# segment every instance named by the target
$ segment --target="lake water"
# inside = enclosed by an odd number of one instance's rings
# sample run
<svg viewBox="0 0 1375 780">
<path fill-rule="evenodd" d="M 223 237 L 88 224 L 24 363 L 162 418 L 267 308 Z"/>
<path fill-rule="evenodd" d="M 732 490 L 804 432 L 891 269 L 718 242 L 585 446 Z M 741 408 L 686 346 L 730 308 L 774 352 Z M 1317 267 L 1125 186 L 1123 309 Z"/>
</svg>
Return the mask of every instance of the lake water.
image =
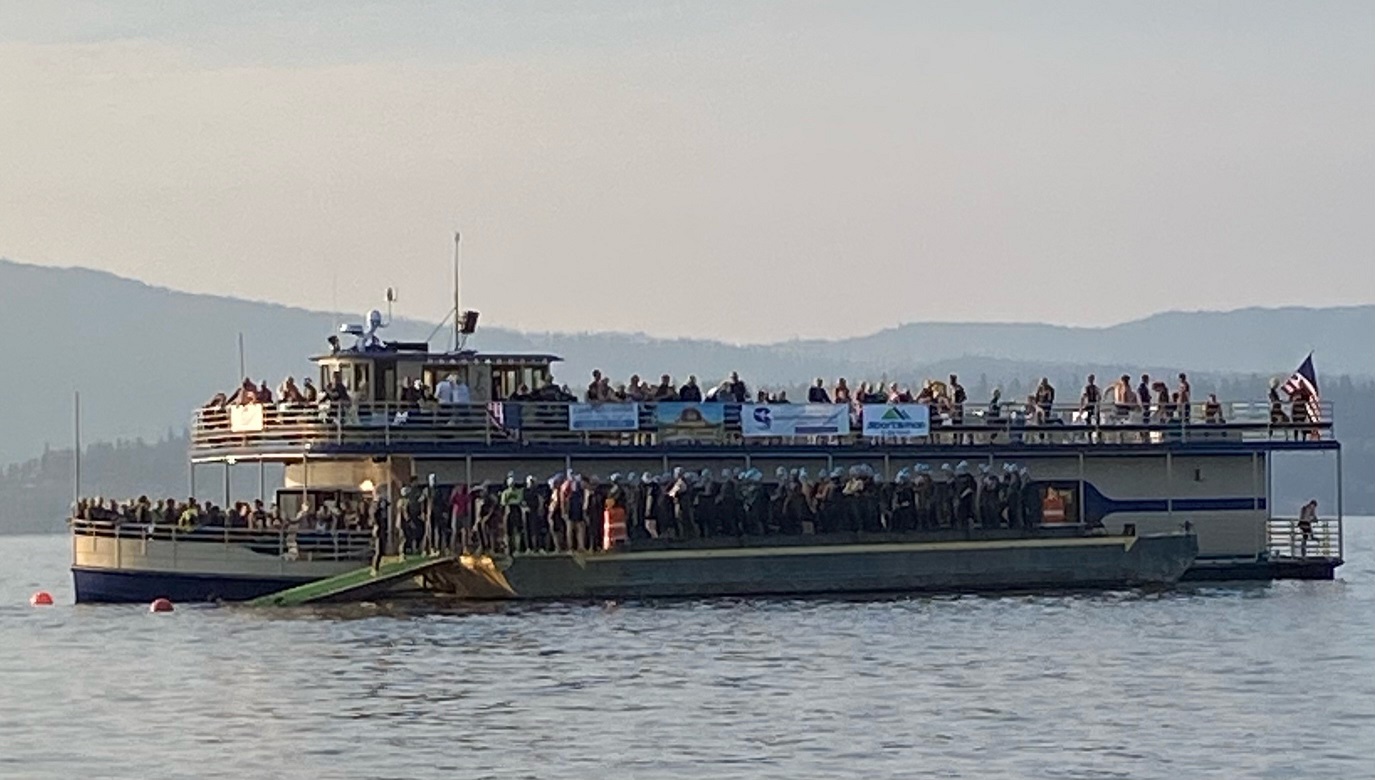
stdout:
<svg viewBox="0 0 1375 780">
<path fill-rule="evenodd" d="M 1347 524 L 1349 561 L 1336 582 L 1193 587 L 1162 594 L 920 598 L 863 602 L 770 599 L 633 605 L 559 605 L 475 608 L 423 613 L 373 607 L 291 612 L 186 605 L 171 614 L 150 615 L 144 606 L 72 606 L 65 537 L 0 537 L 0 778 L 707 778 L 957 777 L 962 778 L 1375 778 L 1375 521 L 1354 519 Z M 53 591 L 59 606 L 34 610 L 26 601 L 39 588 Z"/>
</svg>

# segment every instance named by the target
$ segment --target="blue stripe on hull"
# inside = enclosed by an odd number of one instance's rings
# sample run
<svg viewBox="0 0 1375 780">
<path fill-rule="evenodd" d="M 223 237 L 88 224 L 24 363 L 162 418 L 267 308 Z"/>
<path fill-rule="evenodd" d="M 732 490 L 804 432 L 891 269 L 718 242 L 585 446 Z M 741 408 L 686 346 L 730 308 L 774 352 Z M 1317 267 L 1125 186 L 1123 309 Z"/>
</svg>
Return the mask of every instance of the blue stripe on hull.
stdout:
<svg viewBox="0 0 1375 780">
<path fill-rule="evenodd" d="M 167 598 L 175 602 L 241 601 L 255 598 L 311 581 L 316 578 L 274 577 L 239 577 L 228 575 L 204 575 L 163 572 L 80 568 L 72 567 L 76 603 L 146 603 L 158 598 Z"/>
<path fill-rule="evenodd" d="M 1107 516 L 1116 513 L 1165 513 L 1173 509 L 1175 513 L 1265 510 L 1267 506 L 1266 498 L 1260 497 L 1175 498 L 1172 503 L 1167 499 L 1116 499 L 1106 496 L 1092 482 L 1085 482 L 1085 519 L 1091 523 L 1099 522 Z"/>
</svg>

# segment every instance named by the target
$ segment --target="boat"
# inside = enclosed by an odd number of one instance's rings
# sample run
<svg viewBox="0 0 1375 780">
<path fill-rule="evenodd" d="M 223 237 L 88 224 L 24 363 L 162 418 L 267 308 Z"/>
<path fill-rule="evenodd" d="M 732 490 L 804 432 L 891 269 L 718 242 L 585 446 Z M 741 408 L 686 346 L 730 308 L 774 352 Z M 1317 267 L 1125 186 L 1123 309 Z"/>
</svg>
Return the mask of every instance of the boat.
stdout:
<svg viewBox="0 0 1375 780">
<path fill-rule="evenodd" d="M 457 519 L 450 530 L 446 562 L 407 582 L 429 593 L 476 599 L 879 593 L 1166 586 L 1182 579 L 1330 579 L 1342 561 L 1340 491 L 1336 517 L 1304 519 L 1272 516 L 1274 456 L 1293 451 L 1337 453 L 1330 408 L 1300 425 L 1275 420 L 1267 404 L 1224 403 L 1224 422 L 1195 407 L 1174 414 L 1085 416 L 1078 406 L 1046 406 L 1033 416 L 993 404 L 981 414 L 924 403 L 843 404 L 572 400 L 552 382 L 556 354 L 486 353 L 466 348 L 477 314 L 463 311 L 452 349 L 381 340 L 382 315 L 372 311 L 365 325 L 344 328 L 357 342 L 312 357 L 321 387 L 337 387 L 348 400 L 330 403 L 219 403 L 196 410 L 191 428 L 190 477 L 193 496 L 205 469 L 222 470 L 226 496 L 232 469 L 283 466 L 284 483 L 272 498 L 282 519 L 361 501 L 393 507 L 404 494 L 462 485 L 472 491 L 471 523 L 491 520 L 504 485 L 530 475 L 537 493 L 550 475 L 599 475 L 605 492 L 618 474 L 635 502 L 682 485 L 783 495 L 828 481 L 861 483 L 849 510 L 809 508 L 786 520 L 762 511 L 758 523 L 703 517 L 657 535 L 631 502 L 628 538 L 603 544 L 600 516 L 590 518 L 587 543 L 569 544 L 520 537 L 516 516 L 482 550 L 461 544 Z M 368 567 L 375 543 L 371 531 L 286 523 L 274 528 L 209 527 L 72 518 L 72 566 L 77 602 L 247 600 Z M 464 401 L 441 403 L 415 395 L 420 387 L 462 384 Z M 955 484 L 972 485 L 967 505 L 953 497 Z M 921 505 L 901 504 L 912 493 Z"/>
</svg>

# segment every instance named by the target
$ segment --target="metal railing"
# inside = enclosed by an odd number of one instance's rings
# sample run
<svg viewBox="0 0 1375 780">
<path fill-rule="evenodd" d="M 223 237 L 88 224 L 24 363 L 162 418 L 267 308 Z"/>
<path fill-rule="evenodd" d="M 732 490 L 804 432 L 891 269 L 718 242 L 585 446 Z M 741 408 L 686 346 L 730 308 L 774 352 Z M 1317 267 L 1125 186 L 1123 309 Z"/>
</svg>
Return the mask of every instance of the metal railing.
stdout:
<svg viewBox="0 0 1375 780">
<path fill-rule="evenodd" d="M 819 444 L 862 447 L 866 444 L 1154 444 L 1208 441 L 1324 441 L 1332 439 L 1332 406 L 1324 402 L 1321 421 L 1294 423 L 1273 418 L 1268 403 L 1223 403 L 1220 419 L 1208 419 L 1205 403 L 1190 404 L 1186 414 L 1153 406 L 1146 417 L 1140 407 L 1119 408 L 1104 403 L 1095 414 L 1069 404 L 1029 410 L 1018 404 L 966 406 L 960 414 L 932 409 L 930 436 L 873 438 L 861 434 L 859 405 L 851 405 L 851 432 L 837 435 L 745 437 L 741 429 L 741 404 L 703 404 L 722 408 L 721 423 L 688 430 L 659 422 L 655 402 L 637 403 L 635 431 L 571 430 L 569 403 L 505 403 L 500 404 L 434 405 L 371 403 L 341 405 L 267 405 L 249 427 L 233 421 L 230 408 L 199 409 L 192 421 L 192 451 L 250 450 L 295 452 L 325 445 L 381 450 L 397 445 L 438 446 L 455 443 L 638 446 L 748 443 L 753 446 Z"/>
<path fill-rule="evenodd" d="M 1305 523 L 1296 518 L 1271 518 L 1267 524 L 1267 548 L 1271 559 L 1319 560 L 1324 559 L 1340 559 L 1342 555 L 1342 534 L 1341 521 L 1336 518 L 1321 518 Z"/>
<path fill-rule="evenodd" d="M 310 561 L 366 560 L 372 551 L 373 544 L 371 531 L 298 529 L 288 527 L 261 529 L 235 527 L 201 526 L 189 529 L 177 525 L 145 524 L 73 518 L 69 522 L 74 536 L 137 541 L 162 541 L 183 544 L 234 546 L 267 556 Z"/>
</svg>

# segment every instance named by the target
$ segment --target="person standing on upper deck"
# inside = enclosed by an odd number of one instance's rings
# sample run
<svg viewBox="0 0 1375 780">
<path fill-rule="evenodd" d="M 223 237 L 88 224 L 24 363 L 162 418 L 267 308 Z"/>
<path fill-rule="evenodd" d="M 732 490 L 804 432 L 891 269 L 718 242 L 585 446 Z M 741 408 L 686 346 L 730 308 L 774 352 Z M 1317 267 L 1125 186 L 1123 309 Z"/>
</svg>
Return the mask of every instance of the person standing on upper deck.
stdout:
<svg viewBox="0 0 1375 780">
<path fill-rule="evenodd" d="M 1114 410 L 1118 421 L 1123 423 L 1130 422 L 1131 412 L 1137 401 L 1137 392 L 1132 388 L 1129 374 L 1122 374 L 1112 387 L 1111 391 L 1115 408 Z"/>
<path fill-rule="evenodd" d="M 1050 420 L 1053 406 L 1055 401 L 1055 391 L 1046 377 L 1042 377 L 1035 391 L 1034 398 L 1037 409 L 1037 424 L 1045 424 Z"/>
<path fill-rule="evenodd" d="M 825 388 L 823 379 L 817 378 L 813 387 L 808 389 L 807 403 L 828 404 L 832 402 Z"/>
<path fill-rule="evenodd" d="M 1269 385 L 1268 394 L 1268 398 L 1270 409 L 1270 423 L 1273 425 L 1279 423 L 1286 423 L 1290 420 L 1284 411 L 1283 403 L 1279 394 L 1280 382 L 1280 378 L 1272 378 Z"/>
<path fill-rule="evenodd" d="M 302 403 L 302 393 L 296 385 L 293 377 L 288 376 L 282 385 L 279 387 L 277 395 L 280 402 L 287 404 L 298 404 Z"/>
<path fill-rule="evenodd" d="M 839 378 L 832 394 L 833 402 L 839 404 L 849 404 L 853 401 L 851 392 L 844 377 Z"/>
<path fill-rule="evenodd" d="M 455 377 L 453 374 L 449 374 L 437 383 L 435 389 L 435 395 L 437 402 L 441 405 L 448 405 L 454 403 Z"/>
<path fill-rule="evenodd" d="M 652 398 L 655 402 L 671 402 L 679 400 L 679 396 L 673 385 L 670 375 L 662 375 L 660 384 L 653 389 Z"/>
<path fill-rule="evenodd" d="M 1215 393 L 1210 393 L 1207 397 L 1204 406 L 1204 422 L 1208 424 L 1222 424 L 1225 422 L 1222 412 L 1222 406 Z"/>
<path fill-rule="evenodd" d="M 1142 425 L 1149 425 L 1151 420 L 1151 405 L 1152 401 L 1151 386 L 1148 374 L 1142 374 L 1138 385 L 1136 389 L 1137 401 L 1142 409 Z"/>
<path fill-rule="evenodd" d="M 1156 416 L 1159 422 L 1165 423 L 1171 421 L 1174 413 L 1170 392 L 1167 385 L 1162 381 L 1155 381 L 1152 386 L 1156 396 L 1156 405 L 1157 409 Z"/>
<path fill-rule="evenodd" d="M 678 400 L 685 402 L 697 403 L 702 401 L 702 393 L 695 375 L 690 375 L 686 383 L 678 390 Z"/>
<path fill-rule="evenodd" d="M 452 392 L 453 404 L 458 405 L 467 405 L 472 403 L 471 390 L 466 381 L 460 378 L 455 378 Z"/>
<path fill-rule="evenodd" d="M 349 403 L 350 399 L 348 390 L 344 384 L 342 373 L 336 370 L 332 375 L 332 379 L 325 391 L 325 398 L 333 404 L 345 405 Z"/>
<path fill-rule="evenodd" d="M 744 382 L 740 380 L 738 372 L 732 371 L 730 375 L 727 387 L 727 392 L 733 403 L 742 404 L 748 401 L 749 395 L 747 387 Z"/>
<path fill-rule="evenodd" d="M 967 394 L 964 387 L 958 381 L 957 375 L 950 373 L 948 390 L 950 394 L 951 403 L 950 410 L 950 419 L 952 425 L 962 425 L 964 406 L 967 400 Z"/>
<path fill-rule="evenodd" d="M 1101 399 L 1101 390 L 1096 384 L 1096 378 L 1095 374 L 1089 374 L 1081 396 L 1081 403 L 1080 410 L 1083 415 L 1084 424 L 1095 425 L 1100 423 L 1099 410 Z"/>
<path fill-rule="evenodd" d="M 1176 392 L 1178 396 L 1177 403 L 1178 412 L 1181 422 L 1187 423 L 1190 419 L 1191 387 L 1189 382 L 1185 373 L 1182 372 L 1178 374 L 1179 385 Z"/>
<path fill-rule="evenodd" d="M 599 369 L 592 370 L 592 381 L 589 383 L 586 394 L 586 402 L 593 403 L 608 400 L 604 395 L 604 381 L 602 373 Z"/>
</svg>

